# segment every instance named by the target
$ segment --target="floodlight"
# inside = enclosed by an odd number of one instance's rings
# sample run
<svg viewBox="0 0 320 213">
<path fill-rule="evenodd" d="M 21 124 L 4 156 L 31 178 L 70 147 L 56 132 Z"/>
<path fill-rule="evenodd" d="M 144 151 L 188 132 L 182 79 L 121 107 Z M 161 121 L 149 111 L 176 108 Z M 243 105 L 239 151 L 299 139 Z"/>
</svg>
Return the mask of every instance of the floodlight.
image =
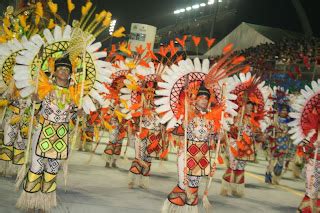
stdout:
<svg viewBox="0 0 320 213">
<path fill-rule="evenodd" d="M 197 5 L 193 5 L 192 8 L 194 9 L 198 9 L 200 7 L 199 4 L 195 4 Z"/>
</svg>

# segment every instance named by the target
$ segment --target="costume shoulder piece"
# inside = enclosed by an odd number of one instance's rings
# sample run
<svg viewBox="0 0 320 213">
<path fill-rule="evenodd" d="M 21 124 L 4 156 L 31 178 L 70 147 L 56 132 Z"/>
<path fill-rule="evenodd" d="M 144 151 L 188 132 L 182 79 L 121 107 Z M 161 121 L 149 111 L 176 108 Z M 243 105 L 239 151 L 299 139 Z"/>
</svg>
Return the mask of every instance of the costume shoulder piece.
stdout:
<svg viewBox="0 0 320 213">
<path fill-rule="evenodd" d="M 293 118 L 294 120 L 288 124 L 291 128 L 288 134 L 291 134 L 291 138 L 294 142 L 294 144 L 298 144 L 307 137 L 308 133 L 313 129 L 317 131 L 319 129 L 320 105 L 320 78 L 316 81 L 311 81 L 311 87 L 307 85 L 305 88 L 301 90 L 301 95 L 295 99 L 294 103 L 292 104 L 293 112 L 289 113 L 289 116 Z M 317 137 L 317 133 L 311 138 L 311 142 L 315 141 Z"/>
<path fill-rule="evenodd" d="M 14 80 L 15 78 L 17 88 L 21 90 L 21 96 L 26 97 L 33 93 L 35 89 L 36 74 L 38 70 L 45 72 L 49 76 L 53 70 L 50 70 L 50 60 L 59 58 L 67 54 L 74 56 L 74 52 L 78 49 L 75 46 L 76 39 L 78 43 L 80 42 L 77 37 L 77 30 L 74 30 L 68 25 L 64 27 L 56 26 L 53 31 L 45 29 L 43 33 L 44 35 L 43 39 L 39 34 L 32 36 L 25 46 L 25 50 L 23 50 L 17 58 L 17 65 L 14 70 Z M 112 81 L 108 78 L 111 74 L 108 68 L 109 67 L 109 63 L 99 59 L 106 56 L 106 52 L 101 52 L 97 51 L 101 46 L 101 42 L 93 43 L 94 39 L 92 36 L 89 42 L 86 43 L 84 54 L 77 54 L 72 61 L 74 67 L 73 74 L 74 86 L 80 85 L 84 80 L 86 83 L 86 89 L 84 90 L 82 106 L 86 113 L 89 113 L 96 110 L 93 100 L 97 101 L 102 105 L 104 104 L 104 100 L 99 93 L 106 93 L 108 92 L 103 83 Z M 81 71 L 85 68 L 85 72 Z"/>
</svg>

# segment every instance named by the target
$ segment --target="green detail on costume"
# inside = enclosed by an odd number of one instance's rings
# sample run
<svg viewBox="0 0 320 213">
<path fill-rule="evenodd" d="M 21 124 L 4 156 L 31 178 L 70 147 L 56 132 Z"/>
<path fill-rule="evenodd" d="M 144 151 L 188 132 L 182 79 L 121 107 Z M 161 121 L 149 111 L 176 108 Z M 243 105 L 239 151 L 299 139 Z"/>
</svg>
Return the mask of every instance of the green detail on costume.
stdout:
<svg viewBox="0 0 320 213">
<path fill-rule="evenodd" d="M 59 138 L 63 138 L 67 133 L 67 130 L 65 126 L 63 125 L 62 125 L 57 129 L 57 133 Z"/>
<path fill-rule="evenodd" d="M 67 144 L 61 139 L 57 140 L 53 145 L 54 149 L 59 153 L 63 152 L 67 147 Z"/>
<path fill-rule="evenodd" d="M 46 126 L 44 129 L 44 134 L 46 138 L 50 138 L 54 136 L 55 135 L 55 131 L 52 125 L 48 125 L 50 126 Z"/>
<path fill-rule="evenodd" d="M 40 144 L 41 151 L 44 153 L 48 151 L 52 148 L 52 144 L 51 144 L 49 139 L 45 139 L 41 141 Z"/>
<path fill-rule="evenodd" d="M 42 126 L 43 124 L 43 127 L 39 137 L 39 141 L 36 148 L 36 154 L 39 156 L 47 158 L 64 160 L 68 158 L 68 151 L 69 135 L 69 131 L 68 124 L 66 123 L 56 123 L 46 120 L 44 120 Z"/>
</svg>

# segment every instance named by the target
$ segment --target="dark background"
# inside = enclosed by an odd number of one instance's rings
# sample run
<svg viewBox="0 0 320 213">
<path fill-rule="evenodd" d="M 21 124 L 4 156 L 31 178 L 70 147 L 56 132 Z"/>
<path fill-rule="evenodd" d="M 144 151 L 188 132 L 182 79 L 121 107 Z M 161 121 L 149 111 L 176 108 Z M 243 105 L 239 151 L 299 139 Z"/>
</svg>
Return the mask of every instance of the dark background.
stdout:
<svg viewBox="0 0 320 213">
<path fill-rule="evenodd" d="M 173 14 L 174 10 L 183 8 L 198 3 L 207 3 L 207 0 L 91 0 L 97 7 L 97 11 L 104 9 L 111 11 L 113 13 L 113 17 L 118 20 L 117 27 L 121 26 L 125 26 L 128 33 L 130 30 L 130 24 L 133 22 L 138 22 L 156 26 L 158 29 L 169 25 L 176 24 L 182 21 L 186 22 L 193 21 L 198 16 L 202 14 L 194 12 L 192 16 L 193 19 L 178 19 L 178 16 Z M 231 31 L 242 22 L 246 22 L 256 24 L 263 25 L 285 29 L 303 33 L 303 31 L 295 9 L 290 0 L 222 0 L 229 2 L 227 7 L 238 10 L 237 11 L 232 20 L 229 19 L 223 24 L 227 26 L 222 30 L 226 32 L 213 33 L 213 37 L 220 37 L 225 35 Z M 320 8 L 318 0 L 300 0 L 305 10 L 310 22 L 314 36 L 320 36 L 319 17 L 319 12 Z M 72 0 L 76 5 L 76 9 L 73 13 L 73 17 L 78 17 L 80 13 L 80 6 L 84 4 L 87 0 Z M 66 7 L 66 0 L 53 0 L 54 2 L 59 3 L 59 14 L 67 14 Z M 0 4 L 3 8 L 12 1 L 8 0 L 0 0 Z"/>
</svg>

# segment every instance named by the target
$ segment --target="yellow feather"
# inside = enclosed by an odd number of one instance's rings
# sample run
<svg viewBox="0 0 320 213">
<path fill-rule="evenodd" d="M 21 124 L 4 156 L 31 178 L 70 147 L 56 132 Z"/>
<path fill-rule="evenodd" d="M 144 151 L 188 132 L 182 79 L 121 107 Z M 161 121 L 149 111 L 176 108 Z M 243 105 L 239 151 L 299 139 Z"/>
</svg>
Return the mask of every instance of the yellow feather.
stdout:
<svg viewBox="0 0 320 213">
<path fill-rule="evenodd" d="M 8 105 L 8 100 L 0 100 L 0 107 L 3 107 Z"/>
<path fill-rule="evenodd" d="M 106 121 L 104 121 L 104 126 L 107 130 L 112 131 L 113 129 L 113 127 Z"/>
<path fill-rule="evenodd" d="M 75 9 L 75 6 L 72 2 L 72 0 L 68 0 L 67 2 L 69 14 L 70 13 Z"/>
<path fill-rule="evenodd" d="M 10 124 L 13 125 L 17 124 L 19 121 L 20 123 L 21 117 L 18 115 L 14 115 L 10 120 Z"/>
<path fill-rule="evenodd" d="M 100 136 L 99 133 L 99 128 L 96 126 L 94 126 L 94 130 L 95 140 L 98 141 L 99 141 Z"/>
<path fill-rule="evenodd" d="M 120 123 L 121 121 L 122 123 L 122 119 L 123 119 L 127 116 L 125 114 L 120 112 L 121 111 L 115 110 L 114 112 L 117 117 Z"/>
<path fill-rule="evenodd" d="M 126 100 L 122 99 L 120 99 L 121 103 L 123 104 L 126 109 L 128 109 L 128 105 Z"/>
</svg>

